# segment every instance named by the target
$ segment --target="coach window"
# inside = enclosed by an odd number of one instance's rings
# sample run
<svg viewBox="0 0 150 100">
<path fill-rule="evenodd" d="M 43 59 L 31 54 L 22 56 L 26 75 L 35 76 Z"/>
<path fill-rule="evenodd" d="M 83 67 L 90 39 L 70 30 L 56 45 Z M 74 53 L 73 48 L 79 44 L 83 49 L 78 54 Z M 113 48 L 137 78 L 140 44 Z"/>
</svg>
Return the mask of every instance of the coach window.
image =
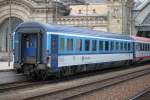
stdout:
<svg viewBox="0 0 150 100">
<path fill-rule="evenodd" d="M 124 43 L 124 48 L 126 52 L 127 50 L 127 43 Z"/>
<path fill-rule="evenodd" d="M 114 49 L 114 43 L 115 42 L 111 41 L 111 46 L 110 50 L 113 51 Z"/>
<path fill-rule="evenodd" d="M 73 51 L 73 39 L 67 39 L 67 50 L 69 51 Z"/>
<path fill-rule="evenodd" d="M 142 43 L 138 43 L 140 44 L 140 51 L 142 51 L 143 47 Z"/>
<path fill-rule="evenodd" d="M 116 42 L 116 50 L 119 50 L 119 42 Z"/>
<path fill-rule="evenodd" d="M 145 44 L 145 51 L 148 51 L 147 44 Z"/>
<path fill-rule="evenodd" d="M 107 41 L 105 41 L 105 51 L 108 51 L 109 49 L 109 42 Z"/>
<path fill-rule="evenodd" d="M 64 51 L 64 38 L 61 38 L 60 41 L 60 50 L 63 51 Z"/>
<path fill-rule="evenodd" d="M 145 44 L 143 42 L 143 52 L 145 49 Z"/>
<path fill-rule="evenodd" d="M 99 41 L 99 50 L 102 51 L 103 51 L 103 46 L 104 48 L 103 44 L 103 41 Z"/>
<path fill-rule="evenodd" d="M 144 52 L 146 48 L 144 47 L 146 47 L 144 42 L 143 46 L 143 50 Z"/>
<path fill-rule="evenodd" d="M 128 51 L 132 50 L 131 49 L 131 43 L 128 43 Z"/>
<path fill-rule="evenodd" d="M 139 43 L 140 47 L 140 51 L 142 51 L 142 47 L 143 49 L 142 44 L 143 43 Z"/>
<path fill-rule="evenodd" d="M 140 43 L 136 43 L 136 50 L 139 51 L 141 50 L 140 45 Z"/>
<path fill-rule="evenodd" d="M 30 48 L 30 43 L 31 39 L 30 41 L 30 35 L 26 35 L 25 37 L 26 41 L 26 48 Z"/>
<path fill-rule="evenodd" d="M 142 49 L 141 51 L 144 51 L 144 45 L 145 44 L 141 43 Z"/>
<path fill-rule="evenodd" d="M 147 51 L 147 44 L 145 44 L 145 51 Z"/>
<path fill-rule="evenodd" d="M 121 42 L 120 45 L 120 50 L 123 51 L 123 42 Z"/>
<path fill-rule="evenodd" d="M 149 45 L 147 43 L 147 51 L 149 51 Z"/>
<path fill-rule="evenodd" d="M 77 51 L 82 51 L 82 40 L 81 39 L 77 39 Z"/>
<path fill-rule="evenodd" d="M 92 51 L 96 51 L 97 47 L 97 41 L 96 40 L 92 40 L 92 44 L 93 48 L 92 46 Z"/>
<path fill-rule="evenodd" d="M 85 40 L 85 51 L 89 51 L 90 49 L 90 40 Z"/>
</svg>

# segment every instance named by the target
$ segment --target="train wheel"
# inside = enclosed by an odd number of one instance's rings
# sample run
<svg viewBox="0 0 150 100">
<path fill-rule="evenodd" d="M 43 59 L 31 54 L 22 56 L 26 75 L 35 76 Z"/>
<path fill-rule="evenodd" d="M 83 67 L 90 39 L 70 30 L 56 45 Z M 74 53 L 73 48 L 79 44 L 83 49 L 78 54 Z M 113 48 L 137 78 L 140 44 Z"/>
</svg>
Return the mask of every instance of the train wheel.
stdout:
<svg viewBox="0 0 150 100">
<path fill-rule="evenodd" d="M 22 73 L 24 71 L 21 69 L 15 69 L 15 72 L 18 73 Z"/>
<path fill-rule="evenodd" d="M 36 80 L 37 80 L 37 76 L 35 72 L 30 72 L 30 75 L 31 79 Z"/>
<path fill-rule="evenodd" d="M 23 71 L 25 75 L 29 78 L 30 78 L 30 71 L 28 67 L 24 66 Z"/>
<path fill-rule="evenodd" d="M 40 71 L 40 75 L 42 79 L 42 80 L 46 80 L 48 76 L 48 75 L 47 71 Z"/>
</svg>

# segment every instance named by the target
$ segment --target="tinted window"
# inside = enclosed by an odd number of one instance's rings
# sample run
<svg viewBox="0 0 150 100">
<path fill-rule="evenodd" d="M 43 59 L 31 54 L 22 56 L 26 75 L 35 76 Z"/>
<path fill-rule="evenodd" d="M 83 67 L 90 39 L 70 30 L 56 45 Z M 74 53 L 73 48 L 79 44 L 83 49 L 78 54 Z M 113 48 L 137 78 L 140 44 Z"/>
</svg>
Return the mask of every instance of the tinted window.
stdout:
<svg viewBox="0 0 150 100">
<path fill-rule="evenodd" d="M 132 50 L 131 49 L 131 45 L 132 44 L 128 43 L 128 51 Z"/>
<path fill-rule="evenodd" d="M 72 51 L 73 49 L 73 39 L 67 39 L 67 49 L 68 51 Z"/>
<path fill-rule="evenodd" d="M 30 38 L 26 38 L 26 48 L 30 48 Z"/>
<path fill-rule="evenodd" d="M 124 43 L 124 46 L 126 52 L 127 50 L 127 43 Z"/>
<path fill-rule="evenodd" d="M 111 51 L 115 50 L 114 49 L 114 42 L 111 42 Z"/>
<path fill-rule="evenodd" d="M 123 50 L 123 42 L 121 42 L 120 45 L 120 50 Z"/>
<path fill-rule="evenodd" d="M 116 50 L 119 50 L 119 42 L 116 42 Z"/>
<path fill-rule="evenodd" d="M 97 41 L 96 40 L 92 40 L 92 46 L 93 44 L 92 51 L 96 51 L 97 47 Z"/>
<path fill-rule="evenodd" d="M 63 51 L 64 51 L 64 38 L 61 38 L 60 41 L 60 50 Z"/>
<path fill-rule="evenodd" d="M 99 50 L 102 51 L 103 49 L 103 41 L 99 41 Z"/>
<path fill-rule="evenodd" d="M 77 51 L 81 51 L 82 49 L 82 40 L 81 39 L 77 39 Z"/>
<path fill-rule="evenodd" d="M 90 49 L 90 40 L 85 40 L 85 51 L 89 51 Z"/>
<path fill-rule="evenodd" d="M 143 50 L 142 43 L 139 43 L 140 47 L 140 51 L 142 51 Z"/>
<path fill-rule="evenodd" d="M 105 41 L 105 51 L 108 51 L 109 49 L 109 42 L 107 41 Z"/>
</svg>

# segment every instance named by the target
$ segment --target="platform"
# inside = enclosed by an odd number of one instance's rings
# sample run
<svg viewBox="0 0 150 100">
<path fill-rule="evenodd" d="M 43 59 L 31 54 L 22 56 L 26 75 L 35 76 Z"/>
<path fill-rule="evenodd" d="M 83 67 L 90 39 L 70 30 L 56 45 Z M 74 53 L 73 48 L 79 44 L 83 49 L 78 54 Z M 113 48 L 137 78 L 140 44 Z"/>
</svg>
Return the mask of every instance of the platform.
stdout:
<svg viewBox="0 0 150 100">
<path fill-rule="evenodd" d="M 13 70 L 13 62 L 10 63 L 10 66 L 8 66 L 8 62 L 4 61 L 0 61 L 0 71 L 2 71 Z"/>
</svg>

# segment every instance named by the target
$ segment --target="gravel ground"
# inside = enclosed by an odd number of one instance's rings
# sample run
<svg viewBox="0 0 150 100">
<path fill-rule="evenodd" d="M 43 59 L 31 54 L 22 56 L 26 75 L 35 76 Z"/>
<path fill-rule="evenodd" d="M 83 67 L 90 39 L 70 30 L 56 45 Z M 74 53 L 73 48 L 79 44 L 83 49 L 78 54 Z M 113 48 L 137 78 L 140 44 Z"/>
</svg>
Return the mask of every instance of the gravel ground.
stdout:
<svg viewBox="0 0 150 100">
<path fill-rule="evenodd" d="M 130 98 L 142 91 L 150 87 L 150 74 L 144 76 L 137 78 L 136 78 L 132 80 L 130 80 L 126 82 L 115 85 L 111 87 L 105 88 L 102 90 L 92 92 L 88 94 L 83 95 L 79 97 L 77 97 L 71 100 L 129 100 L 129 98 Z"/>
<path fill-rule="evenodd" d="M 150 100 L 150 91 L 147 92 L 139 97 L 134 100 Z"/>
<path fill-rule="evenodd" d="M 140 67 L 132 69 L 110 73 L 105 74 L 101 75 L 92 76 L 85 78 L 78 79 L 55 83 L 44 85 L 39 86 L 41 87 L 33 87 L 35 88 L 30 87 L 25 89 L 21 89 L 16 91 L 15 90 L 9 91 L 5 93 L 0 93 L 0 100 L 16 100 L 25 99 L 25 97 L 30 97 L 35 96 L 40 94 L 44 94 L 49 92 L 53 92 L 58 90 L 62 90 L 66 88 L 78 86 L 82 84 L 94 82 L 98 80 L 103 80 L 112 77 L 117 76 L 124 73 L 138 71 L 136 70 L 146 69 L 150 67 L 148 66 L 143 66 L 141 67 Z M 131 80 L 126 82 L 109 88 L 105 88 L 105 89 L 101 91 L 97 91 L 89 94 L 88 96 L 83 96 L 76 99 L 79 100 L 77 99 L 82 100 L 123 100 L 128 98 L 136 94 L 140 91 L 145 89 L 150 86 L 150 75 L 145 75 L 147 76 L 143 76 L 136 79 Z"/>
</svg>

